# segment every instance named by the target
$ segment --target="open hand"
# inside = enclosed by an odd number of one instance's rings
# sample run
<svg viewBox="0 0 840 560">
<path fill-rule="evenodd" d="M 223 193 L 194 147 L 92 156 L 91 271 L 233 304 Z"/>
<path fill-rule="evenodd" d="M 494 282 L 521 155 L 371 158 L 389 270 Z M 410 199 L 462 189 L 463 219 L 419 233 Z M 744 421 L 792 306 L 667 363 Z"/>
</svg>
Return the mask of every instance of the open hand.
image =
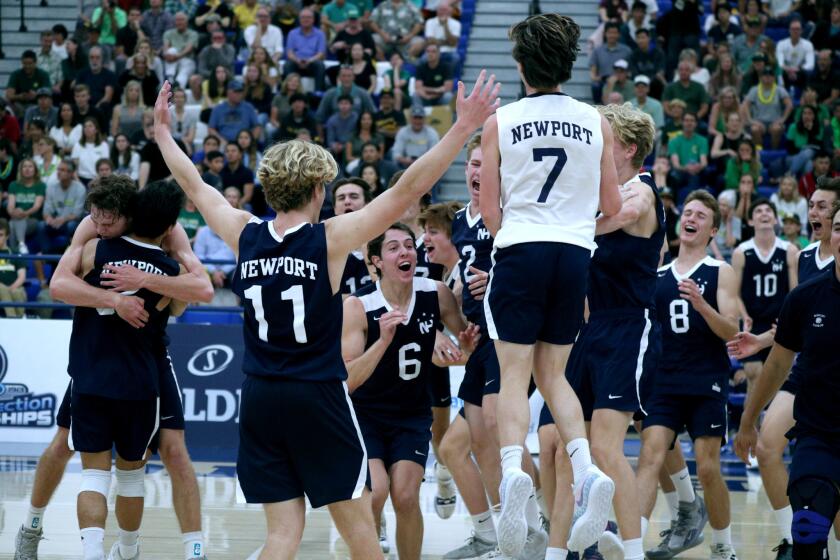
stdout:
<svg viewBox="0 0 840 560">
<path fill-rule="evenodd" d="M 463 82 L 458 81 L 456 108 L 457 122 L 462 123 L 472 131 L 482 126 L 485 120 L 496 111 L 500 104 L 499 95 L 501 84 L 495 83 L 495 75 L 491 75 L 485 84 L 486 71 L 482 69 L 469 96 L 465 96 L 466 87 Z"/>
</svg>

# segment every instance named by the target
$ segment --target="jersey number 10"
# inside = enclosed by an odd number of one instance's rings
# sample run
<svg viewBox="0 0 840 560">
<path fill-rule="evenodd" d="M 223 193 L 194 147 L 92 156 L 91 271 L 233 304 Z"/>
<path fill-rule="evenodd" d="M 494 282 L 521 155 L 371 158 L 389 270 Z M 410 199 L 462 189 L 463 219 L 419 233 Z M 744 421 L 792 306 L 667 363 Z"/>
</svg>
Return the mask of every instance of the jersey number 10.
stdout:
<svg viewBox="0 0 840 560">
<path fill-rule="evenodd" d="M 776 295 L 778 287 L 778 280 L 776 274 L 769 274 L 765 275 L 754 275 L 753 279 L 756 285 L 756 297 L 772 297 Z"/>
<path fill-rule="evenodd" d="M 294 285 L 281 293 L 282 300 L 287 301 L 291 301 L 293 312 L 293 328 L 296 342 L 303 344 L 308 342 L 307 335 L 304 322 L 305 318 L 305 308 L 302 285 Z M 254 312 L 258 325 L 258 336 L 260 340 L 268 342 L 268 322 L 265 317 L 262 295 L 262 286 L 254 285 L 242 292 L 246 298 L 251 301 L 254 308 Z"/>
</svg>

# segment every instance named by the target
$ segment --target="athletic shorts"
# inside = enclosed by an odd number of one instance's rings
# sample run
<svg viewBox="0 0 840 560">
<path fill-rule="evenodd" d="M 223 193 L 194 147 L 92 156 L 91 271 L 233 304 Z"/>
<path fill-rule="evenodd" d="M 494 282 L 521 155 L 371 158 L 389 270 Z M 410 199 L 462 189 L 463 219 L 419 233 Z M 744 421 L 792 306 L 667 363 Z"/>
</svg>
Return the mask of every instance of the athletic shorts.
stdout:
<svg viewBox="0 0 840 560">
<path fill-rule="evenodd" d="M 728 434 L 728 414 L 726 398 L 697 395 L 683 395 L 660 393 L 655 392 L 647 399 L 645 407 L 647 415 L 643 420 L 643 429 L 653 426 L 663 426 L 672 430 L 676 435 L 686 430 L 693 441 L 701 437 L 719 437 L 724 445 Z"/>
<path fill-rule="evenodd" d="M 71 418 L 70 407 L 71 399 L 72 379 L 67 388 L 56 415 L 56 423 L 58 427 L 69 429 L 71 425 Z"/>
<path fill-rule="evenodd" d="M 606 409 L 627 412 L 644 411 L 644 404 L 649 393 L 648 386 L 657 368 L 661 351 L 661 336 L 659 323 L 655 318 L 651 321 L 648 310 L 628 309 L 596 312 L 590 316 L 590 321 L 583 327 L 570 355 L 566 371 L 567 379 L 577 395 L 582 407 L 585 420 L 591 421 L 593 410 Z"/>
<path fill-rule="evenodd" d="M 780 389 L 781 390 L 796 395 L 801 384 L 802 374 L 795 361 L 791 371 Z"/>
<path fill-rule="evenodd" d="M 429 388 L 431 397 L 432 407 L 441 408 L 449 408 L 451 405 L 451 391 L 449 367 L 441 368 L 433 364 L 430 366 L 429 379 Z"/>
<path fill-rule="evenodd" d="M 409 416 L 396 419 L 392 416 L 386 416 L 375 412 L 358 409 L 357 416 L 361 429 L 368 455 L 368 459 L 382 459 L 387 471 L 396 462 L 405 460 L 414 462 L 425 468 L 429 450 L 429 443 L 431 439 L 431 431 L 432 417 L 428 415 L 422 416 Z"/>
<path fill-rule="evenodd" d="M 568 345 L 573 343 L 582 325 L 590 254 L 590 250 L 575 245 L 553 242 L 528 242 L 493 250 L 493 266 L 484 301 L 488 331 L 491 338 L 512 343 L 531 345 L 538 341 L 559 345 Z"/>
<path fill-rule="evenodd" d="M 540 412 L 538 424 L 538 429 L 546 425 L 553 425 L 554 421 L 553 417 L 547 403 L 544 403 L 542 407 Z"/>
<path fill-rule="evenodd" d="M 789 484 L 806 477 L 816 477 L 834 481 L 840 485 L 840 442 L 831 443 L 824 438 L 818 437 L 808 432 L 806 428 L 794 428 L 785 435 L 790 440 L 795 440 L 790 471 Z"/>
<path fill-rule="evenodd" d="M 360 497 L 366 485 L 370 488 L 370 482 L 366 451 L 357 419 L 345 385 L 342 381 L 302 381 L 267 377 L 247 376 L 242 386 L 240 417 L 240 442 L 237 460 L 237 475 L 247 503 L 274 503 L 307 496 L 313 508 Z"/>
<path fill-rule="evenodd" d="M 770 352 L 771 348 L 769 347 L 763 349 L 757 353 L 741 360 L 742 363 L 757 362 L 765 362 Z M 758 335 L 764 333 L 772 328 L 772 324 L 769 324 L 761 322 L 754 322 L 751 333 Z"/>
<path fill-rule="evenodd" d="M 487 394 L 498 394 L 500 387 L 500 368 L 493 341 L 488 338 L 484 337 L 469 358 L 465 366 L 464 376 L 459 389 L 458 396 L 462 400 L 475 406 L 482 406 L 483 396 Z"/>
<path fill-rule="evenodd" d="M 71 412 L 69 447 L 73 450 L 85 453 L 99 453 L 115 449 L 118 456 L 127 461 L 139 461 L 143 459 L 148 448 L 159 427 L 159 398 L 140 400 L 128 400 L 112 399 L 96 395 L 82 394 L 72 391 L 70 408 Z"/>
</svg>

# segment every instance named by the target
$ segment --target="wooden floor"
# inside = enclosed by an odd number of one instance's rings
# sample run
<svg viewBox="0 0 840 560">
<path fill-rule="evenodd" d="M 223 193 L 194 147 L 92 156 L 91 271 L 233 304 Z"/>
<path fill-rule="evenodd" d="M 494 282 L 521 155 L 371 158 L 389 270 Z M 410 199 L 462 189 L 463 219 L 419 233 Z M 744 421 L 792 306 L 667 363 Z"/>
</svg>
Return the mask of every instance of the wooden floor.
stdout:
<svg viewBox="0 0 840 560">
<path fill-rule="evenodd" d="M 238 503 L 232 464 L 196 463 L 203 510 L 203 527 L 210 559 L 218 560 L 255 558 L 264 536 L 263 514 L 259 507 Z M 725 468 L 732 504 L 732 537 L 740 560 L 763 560 L 775 557 L 770 551 L 779 538 L 771 510 L 757 473 L 747 471 L 733 463 Z M 171 502 L 171 485 L 166 472 L 157 464 L 151 464 L 147 478 L 147 500 L 141 540 L 142 558 L 147 559 L 182 559 L 182 544 Z M 41 560 L 81 559 L 81 552 L 75 510 L 75 500 L 80 478 L 80 464 L 73 460 L 44 518 L 45 536 L 38 551 Z M 14 537 L 26 513 L 36 459 L 0 457 L 0 558 L 12 558 Z M 433 505 L 435 484 L 423 483 L 421 501 L 425 519 L 424 559 L 438 558 L 447 551 L 461 545 L 470 534 L 471 525 L 468 514 L 460 501 L 455 514 L 445 522 L 436 516 Z M 343 559 L 349 557 L 325 509 L 307 511 L 305 536 L 298 557 L 304 559 Z M 664 500 L 659 500 L 645 544 L 652 547 L 658 540 L 657 535 L 666 525 L 667 517 Z M 706 545 L 701 546 L 680 556 L 686 559 L 708 559 L 709 551 Z M 110 514 L 106 534 L 106 552 L 116 537 L 116 521 Z M 394 549 L 395 520 L 389 503 L 386 507 L 389 538 Z M 710 541 L 710 530 L 707 525 L 706 536 Z M 113 487 L 109 504 L 113 507 Z"/>
</svg>

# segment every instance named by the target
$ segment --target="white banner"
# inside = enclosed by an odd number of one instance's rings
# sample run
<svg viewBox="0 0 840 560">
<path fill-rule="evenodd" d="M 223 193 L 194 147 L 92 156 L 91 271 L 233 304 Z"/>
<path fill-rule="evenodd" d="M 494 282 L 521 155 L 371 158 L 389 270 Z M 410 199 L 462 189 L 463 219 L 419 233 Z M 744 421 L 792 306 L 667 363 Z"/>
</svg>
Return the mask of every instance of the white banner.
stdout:
<svg viewBox="0 0 840 560">
<path fill-rule="evenodd" d="M 52 439 L 56 429 L 55 418 L 70 379 L 67 373 L 68 353 L 72 322 L 68 320 L 35 320 L 2 318 L 0 322 L 0 442 L 47 443 Z"/>
</svg>

